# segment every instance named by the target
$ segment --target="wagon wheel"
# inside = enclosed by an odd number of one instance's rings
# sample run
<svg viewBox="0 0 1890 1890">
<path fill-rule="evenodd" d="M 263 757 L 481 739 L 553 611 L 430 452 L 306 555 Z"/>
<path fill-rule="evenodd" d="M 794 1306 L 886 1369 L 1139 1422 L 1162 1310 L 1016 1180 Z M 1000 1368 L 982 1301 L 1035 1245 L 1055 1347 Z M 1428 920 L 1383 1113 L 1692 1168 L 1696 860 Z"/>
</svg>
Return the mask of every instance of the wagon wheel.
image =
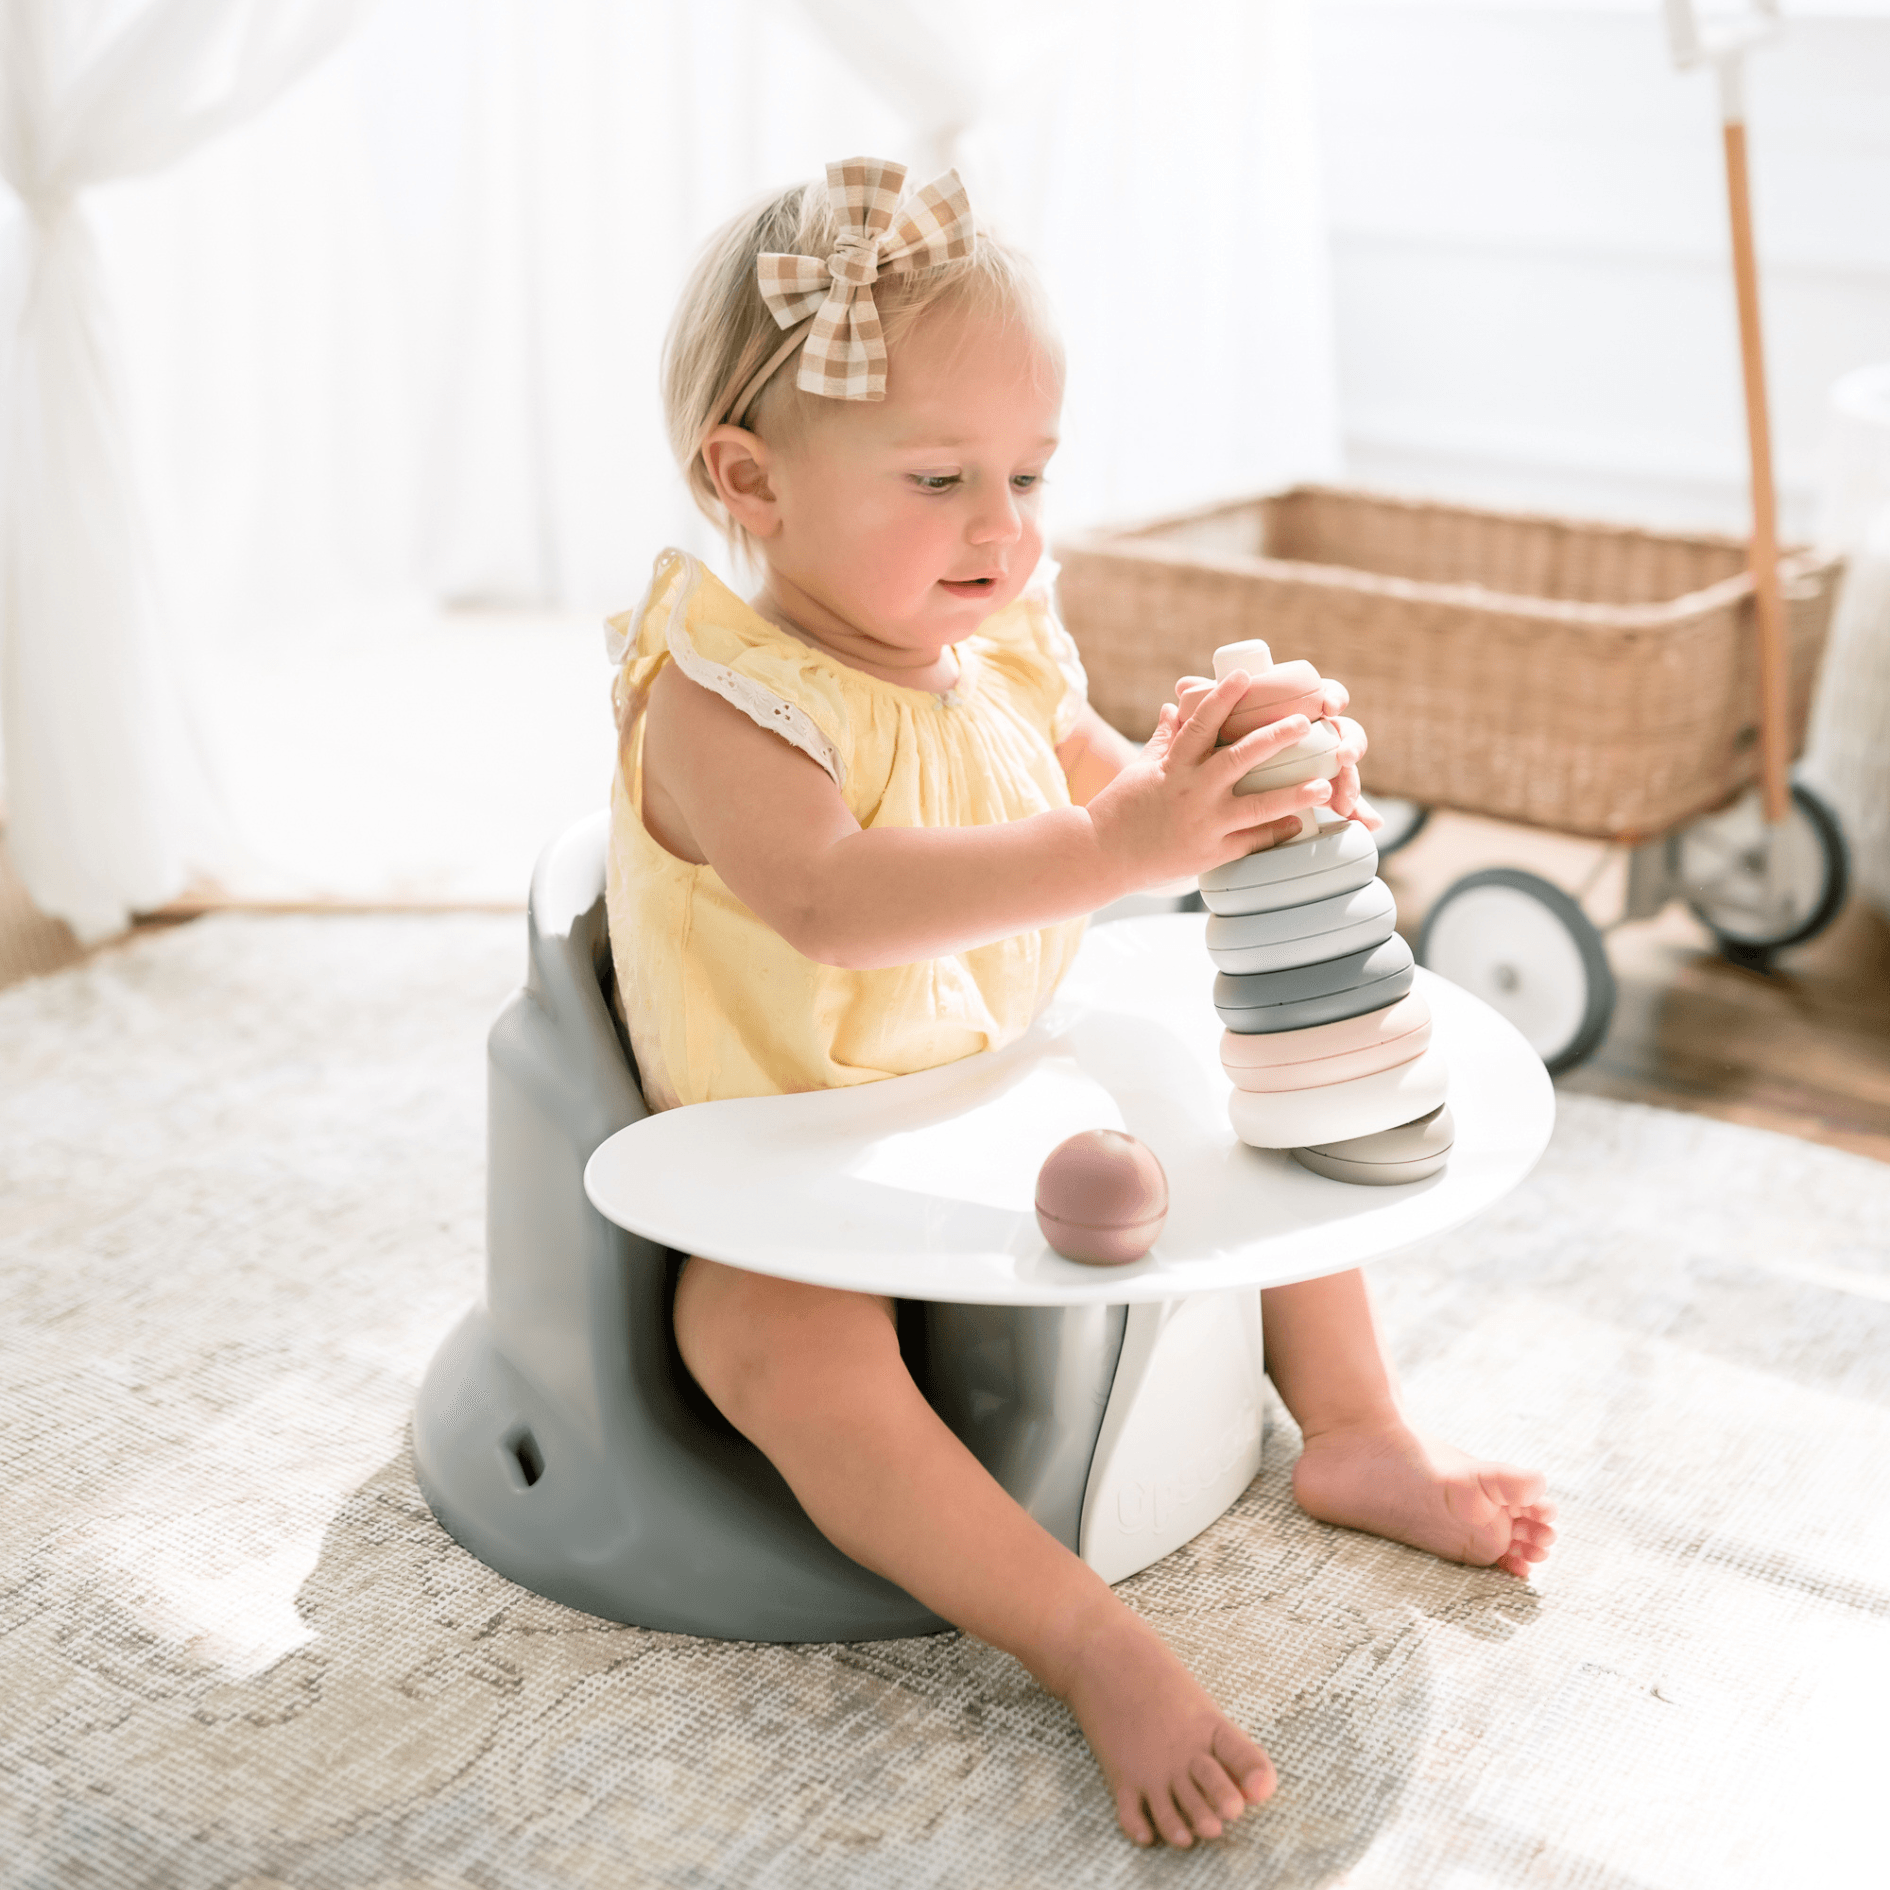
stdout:
<svg viewBox="0 0 1890 1890">
<path fill-rule="evenodd" d="M 1418 961 L 1488 1002 L 1520 1031 L 1553 1074 L 1567 1070 L 1591 1053 L 1605 1033 L 1615 1005 L 1616 989 L 1599 932 L 1573 899 L 1544 878 L 1524 871 L 1497 867 L 1472 873 L 1449 886 L 1426 915 L 1417 950 Z"/>
<path fill-rule="evenodd" d="M 1431 810 L 1422 804 L 1399 797 L 1370 795 L 1371 806 L 1382 816 L 1383 824 L 1372 836 L 1381 859 L 1399 850 L 1416 838 L 1429 819 Z"/>
<path fill-rule="evenodd" d="M 1733 961 L 1763 967 L 1774 952 L 1813 937 L 1831 923 L 1844 903 L 1849 881 L 1848 850 L 1836 814 L 1821 797 L 1801 783 L 1793 783 L 1786 820 L 1775 830 L 1765 824 L 1761 792 L 1755 788 L 1726 810 L 1695 822 L 1671 838 L 1669 860 L 1686 902 L 1715 935 L 1724 954 Z"/>
</svg>

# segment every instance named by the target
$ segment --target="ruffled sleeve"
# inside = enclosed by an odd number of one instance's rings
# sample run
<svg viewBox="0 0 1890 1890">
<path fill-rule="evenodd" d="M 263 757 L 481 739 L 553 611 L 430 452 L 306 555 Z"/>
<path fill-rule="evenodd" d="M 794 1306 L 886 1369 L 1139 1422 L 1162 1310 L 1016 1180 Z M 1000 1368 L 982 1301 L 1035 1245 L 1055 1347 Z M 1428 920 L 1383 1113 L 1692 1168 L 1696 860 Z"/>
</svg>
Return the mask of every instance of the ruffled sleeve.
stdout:
<svg viewBox="0 0 1890 1890">
<path fill-rule="evenodd" d="M 831 671 L 815 652 L 761 617 L 691 555 L 670 549 L 658 558 L 649 594 L 637 611 L 608 620 L 607 652 L 623 666 L 619 681 L 620 709 L 627 690 L 640 704 L 663 661 L 672 660 L 689 679 L 719 696 L 814 760 L 840 788 L 846 786 L 847 709 Z"/>
<path fill-rule="evenodd" d="M 977 634 L 990 655 L 1029 699 L 1040 725 L 1046 729 L 1053 744 L 1061 744 L 1070 734 L 1087 699 L 1087 678 L 1076 643 L 1062 623 L 1055 604 L 1055 582 L 1060 567 L 1046 553 L 1022 593 L 1009 607 L 988 619 Z"/>
</svg>

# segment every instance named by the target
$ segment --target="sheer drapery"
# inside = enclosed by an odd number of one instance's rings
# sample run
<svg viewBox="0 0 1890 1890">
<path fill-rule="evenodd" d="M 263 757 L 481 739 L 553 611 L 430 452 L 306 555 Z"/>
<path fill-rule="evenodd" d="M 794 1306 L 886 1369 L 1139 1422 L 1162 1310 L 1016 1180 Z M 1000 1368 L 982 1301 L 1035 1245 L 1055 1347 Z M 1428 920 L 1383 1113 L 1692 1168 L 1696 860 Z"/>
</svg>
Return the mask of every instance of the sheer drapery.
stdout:
<svg viewBox="0 0 1890 1890">
<path fill-rule="evenodd" d="M 979 169 L 967 149 L 970 133 L 993 116 L 1001 103 L 1033 79 L 1040 82 L 1064 55 L 1082 16 L 1081 0 L 961 0 L 948 11 L 927 0 L 799 0 L 803 10 L 828 45 L 896 109 L 914 136 L 910 165 L 916 181 L 924 181 L 950 166 L 974 173 Z M 998 179 L 980 178 L 989 187 Z"/>
<path fill-rule="evenodd" d="M 0 706 L 4 710 L 8 843 L 33 900 L 89 940 L 120 929 L 131 912 L 169 899 L 213 842 L 214 806 L 154 597 L 138 492 L 124 436 L 109 302 L 80 192 L 107 179 L 156 169 L 263 107 L 342 38 L 358 0 L 151 0 L 140 8 L 88 0 L 0 0 L 0 170 L 23 206 L 11 233 L 11 340 L 0 495 Z"/>
<path fill-rule="evenodd" d="M 522 701 L 531 663 L 521 644 L 480 685 L 502 609 L 600 612 L 634 602 L 663 543 L 723 556 L 689 504 L 664 440 L 656 383 L 661 337 L 692 254 L 714 226 L 762 193 L 856 150 L 902 158 L 920 180 L 950 136 L 985 216 L 1041 260 L 1071 349 L 1065 438 L 1048 497 L 1056 531 L 1338 468 L 1337 406 L 1301 0 L 1018 1 L 1019 38 L 989 52 L 1007 17 L 997 6 L 944 9 L 962 82 L 929 102 L 916 65 L 898 86 L 856 46 L 843 58 L 810 12 L 772 0 L 382 0 L 347 46 L 272 111 L 162 176 L 97 193 L 101 243 L 125 318 L 128 376 L 165 587 L 202 659 L 206 721 L 249 842 L 280 861 L 270 889 L 499 897 L 522 884 L 527 841 L 564 817 L 543 784 L 576 794 L 577 751 L 610 756 L 603 700 L 545 643 L 543 702 Z M 504 809 L 506 861 L 474 870 L 471 836 Z M 488 608 L 422 617 L 420 599 Z"/>
</svg>

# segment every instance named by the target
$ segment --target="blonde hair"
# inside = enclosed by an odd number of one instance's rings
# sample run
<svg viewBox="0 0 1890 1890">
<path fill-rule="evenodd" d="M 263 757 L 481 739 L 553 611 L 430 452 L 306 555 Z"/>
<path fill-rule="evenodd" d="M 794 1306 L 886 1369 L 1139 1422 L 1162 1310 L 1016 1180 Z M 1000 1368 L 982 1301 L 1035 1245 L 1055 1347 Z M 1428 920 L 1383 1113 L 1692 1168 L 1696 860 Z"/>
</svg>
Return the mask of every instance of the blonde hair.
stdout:
<svg viewBox="0 0 1890 1890">
<path fill-rule="evenodd" d="M 765 252 L 828 257 L 841 235 L 823 180 L 791 187 L 734 218 L 710 237 L 685 286 L 666 337 L 661 378 L 670 445 L 696 504 L 738 552 L 753 554 L 750 536 L 725 512 L 701 450 L 708 434 L 725 420 L 743 424 L 775 446 L 790 443 L 819 415 L 847 403 L 802 392 L 795 381 L 800 351 L 790 353 L 740 415 L 727 410 L 786 338 L 757 287 L 757 258 Z M 968 258 L 878 279 L 872 291 L 890 358 L 901 335 L 940 304 L 1024 322 L 1060 374 L 1064 358 L 1040 281 L 1027 257 L 979 227 Z"/>
</svg>

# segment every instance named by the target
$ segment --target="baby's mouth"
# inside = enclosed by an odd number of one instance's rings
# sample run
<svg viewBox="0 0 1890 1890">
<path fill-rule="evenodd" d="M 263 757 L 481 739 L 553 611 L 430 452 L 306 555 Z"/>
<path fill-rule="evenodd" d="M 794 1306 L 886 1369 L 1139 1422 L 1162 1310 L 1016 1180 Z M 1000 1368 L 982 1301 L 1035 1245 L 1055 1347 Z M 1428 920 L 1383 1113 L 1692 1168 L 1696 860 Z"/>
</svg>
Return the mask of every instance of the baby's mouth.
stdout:
<svg viewBox="0 0 1890 1890">
<path fill-rule="evenodd" d="M 940 580 L 942 587 L 959 597 L 974 597 L 986 594 L 999 582 L 997 576 L 983 576 L 974 578 L 951 580 Z"/>
</svg>

